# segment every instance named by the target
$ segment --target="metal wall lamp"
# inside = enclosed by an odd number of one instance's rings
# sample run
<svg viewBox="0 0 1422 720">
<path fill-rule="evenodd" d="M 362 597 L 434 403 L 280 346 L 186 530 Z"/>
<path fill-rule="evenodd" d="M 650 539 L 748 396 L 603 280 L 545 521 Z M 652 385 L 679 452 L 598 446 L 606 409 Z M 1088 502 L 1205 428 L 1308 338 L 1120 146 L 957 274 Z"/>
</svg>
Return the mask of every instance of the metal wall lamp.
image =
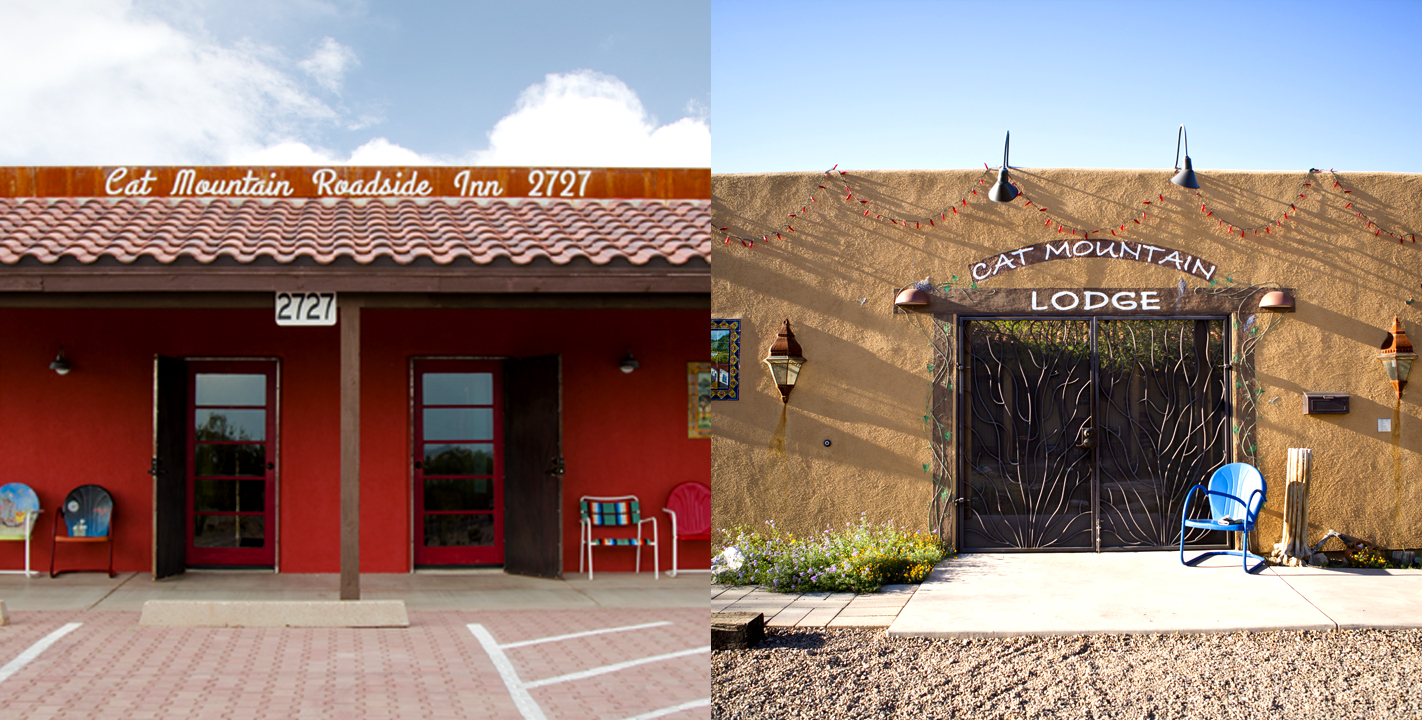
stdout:
<svg viewBox="0 0 1422 720">
<path fill-rule="evenodd" d="M 640 367 L 640 363 L 635 359 L 629 345 L 627 352 L 619 362 L 619 368 L 622 373 L 629 374 Z"/>
<path fill-rule="evenodd" d="M 1010 131 L 1008 131 L 1004 143 L 1004 156 L 1002 165 L 999 171 L 997 181 L 990 190 L 988 196 L 991 201 L 999 203 L 1005 203 L 1010 202 L 1018 196 L 1019 192 L 1017 188 L 1009 182 L 1009 161 Z"/>
<path fill-rule="evenodd" d="M 1169 181 L 1179 186 L 1191 189 L 1198 189 L 1200 186 L 1194 173 L 1188 151 L 1188 135 L 1183 124 L 1179 128 L 1177 136 L 1177 152 L 1175 160 L 1175 169 L 1180 171 Z M 1180 150 L 1182 139 L 1184 143 L 1185 152 L 1184 169 L 1179 168 Z"/>
<path fill-rule="evenodd" d="M 1401 324 L 1399 317 L 1395 317 L 1392 328 L 1381 347 L 1381 351 L 1376 357 L 1381 363 L 1389 381 L 1397 392 L 1397 397 L 1400 398 L 1407 383 L 1412 364 L 1418 357 Z"/>
<path fill-rule="evenodd" d="M 782 402 L 788 404 L 788 396 L 795 385 L 801 368 L 806 360 L 801 354 L 801 348 L 791 330 L 789 320 L 785 319 L 778 336 L 764 361 L 768 366 L 782 398 Z"/>
<path fill-rule="evenodd" d="M 66 357 L 62 346 L 54 361 L 49 364 L 49 368 L 59 375 L 63 376 L 68 374 L 72 368 L 70 363 Z"/>
</svg>

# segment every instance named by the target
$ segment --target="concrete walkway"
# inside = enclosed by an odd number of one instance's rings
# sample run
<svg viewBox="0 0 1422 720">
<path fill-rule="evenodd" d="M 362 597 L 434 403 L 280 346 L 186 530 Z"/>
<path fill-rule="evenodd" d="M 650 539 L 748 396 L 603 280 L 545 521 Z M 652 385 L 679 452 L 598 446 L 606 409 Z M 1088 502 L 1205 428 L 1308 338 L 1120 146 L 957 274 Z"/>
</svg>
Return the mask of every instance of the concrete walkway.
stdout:
<svg viewBox="0 0 1422 720">
<path fill-rule="evenodd" d="M 592 581 L 572 573 L 558 580 L 507 575 L 500 570 L 361 575 L 362 600 L 403 600 L 410 611 L 475 610 L 536 610 L 700 608 L 705 601 L 706 575 L 684 574 L 674 578 L 664 572 L 658 580 L 650 573 L 601 573 Z M 55 610 L 139 611 L 147 600 L 247 601 L 278 600 L 286 601 L 335 600 L 339 598 L 339 576 L 334 574 L 280 574 L 269 572 L 235 571 L 231 572 L 192 572 L 155 582 L 147 573 L 122 573 L 112 580 L 102 573 L 67 573 L 53 579 L 46 577 L 0 576 L 0 596 L 10 611 Z"/>
<path fill-rule="evenodd" d="M 736 586 L 712 586 L 712 612 L 755 612 L 764 614 L 767 625 L 773 627 L 822 627 L 839 628 L 889 627 L 915 592 L 915 585 L 887 585 L 875 594 L 833 593 L 818 593 L 790 594 L 773 592 L 758 587 Z"/>
<path fill-rule="evenodd" d="M 991 637 L 1095 634 L 1122 634 L 1422 627 L 1422 570 L 1380 570 L 1267 567 L 1257 575 L 1245 575 L 1237 558 L 1215 556 L 1194 567 L 1182 566 L 1176 554 L 1165 552 L 1122 552 L 1093 554 L 966 554 L 939 566 L 915 592 L 888 628 L 890 637 Z"/>
</svg>

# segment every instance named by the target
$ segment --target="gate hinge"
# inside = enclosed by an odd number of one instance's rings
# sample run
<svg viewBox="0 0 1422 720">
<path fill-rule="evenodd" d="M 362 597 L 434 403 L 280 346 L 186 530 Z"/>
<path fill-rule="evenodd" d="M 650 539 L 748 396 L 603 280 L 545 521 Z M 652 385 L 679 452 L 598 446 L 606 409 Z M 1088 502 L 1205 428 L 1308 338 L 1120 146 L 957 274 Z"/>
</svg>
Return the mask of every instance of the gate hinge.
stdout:
<svg viewBox="0 0 1422 720">
<path fill-rule="evenodd" d="M 550 474 L 559 475 L 565 475 L 565 458 L 561 457 L 554 457 L 552 466 L 549 471 Z"/>
<path fill-rule="evenodd" d="M 155 457 L 151 458 L 150 467 L 147 473 L 156 477 L 161 472 L 160 467 L 160 463 L 159 458 Z"/>
</svg>

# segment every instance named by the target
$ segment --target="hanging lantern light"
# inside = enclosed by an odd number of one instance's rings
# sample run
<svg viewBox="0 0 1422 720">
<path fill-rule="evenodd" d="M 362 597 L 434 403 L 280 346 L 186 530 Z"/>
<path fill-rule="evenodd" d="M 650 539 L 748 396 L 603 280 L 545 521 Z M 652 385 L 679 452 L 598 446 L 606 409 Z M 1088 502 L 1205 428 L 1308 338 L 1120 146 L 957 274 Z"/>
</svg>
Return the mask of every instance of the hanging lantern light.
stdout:
<svg viewBox="0 0 1422 720">
<path fill-rule="evenodd" d="M 785 319 L 776 341 L 772 345 L 765 361 L 771 372 L 784 403 L 788 404 L 788 396 L 795 385 L 801 368 L 806 360 L 801 354 L 801 349 L 790 327 L 789 319 Z"/>
<path fill-rule="evenodd" d="M 1411 367 L 1418 355 L 1413 352 L 1413 347 L 1402 326 L 1399 317 L 1395 317 L 1391 331 L 1381 347 L 1382 351 L 1377 356 L 1390 382 L 1400 398 L 1407 383 Z"/>
</svg>

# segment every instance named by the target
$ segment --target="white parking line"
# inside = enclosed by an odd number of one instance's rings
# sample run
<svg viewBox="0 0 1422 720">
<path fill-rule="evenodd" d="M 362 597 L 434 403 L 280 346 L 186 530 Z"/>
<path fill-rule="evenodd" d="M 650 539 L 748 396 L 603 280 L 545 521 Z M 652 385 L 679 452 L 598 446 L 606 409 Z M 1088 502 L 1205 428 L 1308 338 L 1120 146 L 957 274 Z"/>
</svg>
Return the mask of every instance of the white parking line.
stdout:
<svg viewBox="0 0 1422 720">
<path fill-rule="evenodd" d="M 555 677 L 525 683 L 524 687 L 531 689 L 547 685 L 578 680 L 618 671 L 640 665 L 697 654 L 710 653 L 710 646 L 703 647 L 633 660 L 599 667 Z"/>
<path fill-rule="evenodd" d="M 643 629 L 662 626 L 673 625 L 669 620 L 651 623 L 594 630 L 549 637 L 504 644 L 500 645 L 501 648 L 507 649 L 596 635 L 608 633 Z"/>
<path fill-rule="evenodd" d="M 35 643 L 10 662 L 0 668 L 0 682 L 2 682 L 20 670 L 44 651 L 64 636 L 81 626 L 81 623 L 68 623 Z"/>
<path fill-rule="evenodd" d="M 497 669 L 517 708 L 525 720 L 548 720 L 528 691 L 533 688 L 610 673 L 645 664 L 703 653 L 709 654 L 710 650 L 708 646 L 608 665 L 537 681 L 525 682 L 521 680 L 504 650 L 541 643 L 615 632 L 634 630 L 674 624 L 669 621 L 581 632 L 500 645 L 482 624 L 472 623 L 466 626 L 484 648 Z M 643 714 L 627 720 L 650 720 L 687 709 L 710 705 L 710 698 L 705 698 Z"/>
<path fill-rule="evenodd" d="M 685 710 L 701 707 L 709 707 L 711 703 L 710 698 L 705 698 L 684 703 L 674 706 L 653 711 L 628 718 L 625 720 L 651 720 Z"/>
</svg>

